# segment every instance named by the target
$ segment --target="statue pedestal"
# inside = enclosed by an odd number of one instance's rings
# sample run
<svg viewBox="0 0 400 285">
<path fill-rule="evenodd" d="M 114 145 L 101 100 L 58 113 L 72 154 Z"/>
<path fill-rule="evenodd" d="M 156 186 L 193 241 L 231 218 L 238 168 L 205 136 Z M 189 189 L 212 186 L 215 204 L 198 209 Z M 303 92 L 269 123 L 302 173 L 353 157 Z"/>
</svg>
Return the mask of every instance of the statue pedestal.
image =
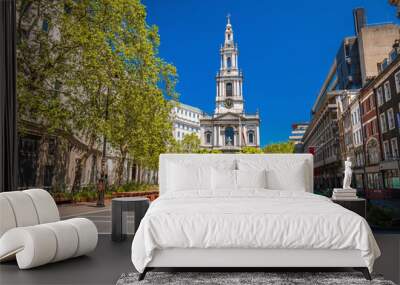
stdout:
<svg viewBox="0 0 400 285">
<path fill-rule="evenodd" d="M 336 188 L 335 187 L 332 195 L 332 199 L 352 199 L 357 198 L 357 190 L 352 188 L 348 189 Z"/>
</svg>

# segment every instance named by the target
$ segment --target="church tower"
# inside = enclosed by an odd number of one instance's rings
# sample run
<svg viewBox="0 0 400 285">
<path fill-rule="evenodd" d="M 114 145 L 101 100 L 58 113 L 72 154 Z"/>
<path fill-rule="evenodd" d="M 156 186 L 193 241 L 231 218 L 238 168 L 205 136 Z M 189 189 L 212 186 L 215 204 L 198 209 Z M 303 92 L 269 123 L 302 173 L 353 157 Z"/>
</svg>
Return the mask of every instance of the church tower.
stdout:
<svg viewBox="0 0 400 285">
<path fill-rule="evenodd" d="M 234 35 L 229 14 L 225 30 L 225 37 L 224 42 L 220 49 L 220 68 L 216 76 L 216 86 L 215 109 L 213 115 L 203 114 L 200 120 L 200 131 L 201 147 L 210 150 L 219 150 L 223 152 L 238 152 L 244 147 L 251 147 L 260 148 L 260 132 L 259 128 L 260 120 L 258 112 L 252 114 L 248 114 L 244 111 L 243 88 L 243 76 L 238 64 L 238 47 L 234 40 Z"/>
<path fill-rule="evenodd" d="M 216 103 L 215 114 L 220 114 L 229 112 L 236 113 L 243 113 L 243 98 L 242 89 L 243 76 L 238 67 L 238 48 L 234 41 L 234 35 L 231 23 L 230 22 L 230 14 L 227 17 L 227 23 L 225 31 L 225 38 L 223 46 L 220 49 L 220 69 L 216 77 Z"/>
</svg>

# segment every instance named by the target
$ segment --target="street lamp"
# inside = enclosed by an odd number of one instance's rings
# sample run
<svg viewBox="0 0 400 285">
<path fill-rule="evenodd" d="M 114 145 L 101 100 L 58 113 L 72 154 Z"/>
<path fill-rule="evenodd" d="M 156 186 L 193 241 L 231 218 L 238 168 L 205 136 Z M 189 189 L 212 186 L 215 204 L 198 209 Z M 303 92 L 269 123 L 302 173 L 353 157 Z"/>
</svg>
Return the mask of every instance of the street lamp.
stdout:
<svg viewBox="0 0 400 285">
<path fill-rule="evenodd" d="M 98 194 L 96 207 L 103 207 L 105 206 L 104 201 L 106 182 L 105 166 L 106 162 L 106 152 L 107 148 L 106 147 L 107 143 L 107 139 L 105 134 L 104 133 L 103 140 L 103 148 L 102 152 L 101 169 L 101 173 L 100 178 L 98 182 L 97 189 Z M 105 121 L 109 120 L 108 119 L 108 112 L 109 98 L 109 94 L 110 90 L 108 88 L 106 96 L 105 109 Z"/>
</svg>

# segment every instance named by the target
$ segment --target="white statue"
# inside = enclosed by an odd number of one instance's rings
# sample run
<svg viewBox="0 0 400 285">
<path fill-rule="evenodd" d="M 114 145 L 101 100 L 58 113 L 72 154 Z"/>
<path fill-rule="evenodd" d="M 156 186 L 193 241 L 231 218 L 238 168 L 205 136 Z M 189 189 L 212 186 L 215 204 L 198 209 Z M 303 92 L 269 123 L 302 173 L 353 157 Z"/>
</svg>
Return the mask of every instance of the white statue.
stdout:
<svg viewBox="0 0 400 285">
<path fill-rule="evenodd" d="M 352 174 L 352 168 L 351 170 L 352 163 L 349 156 L 348 158 L 347 156 L 347 160 L 345 162 L 344 181 L 343 179 L 343 189 L 353 189 L 351 188 Z"/>
</svg>

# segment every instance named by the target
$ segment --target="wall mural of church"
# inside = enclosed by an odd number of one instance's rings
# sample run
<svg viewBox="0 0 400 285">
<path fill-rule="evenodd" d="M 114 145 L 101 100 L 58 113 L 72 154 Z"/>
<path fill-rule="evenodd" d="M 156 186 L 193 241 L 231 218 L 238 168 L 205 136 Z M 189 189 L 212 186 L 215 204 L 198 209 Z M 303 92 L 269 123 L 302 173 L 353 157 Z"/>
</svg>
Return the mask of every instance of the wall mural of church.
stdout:
<svg viewBox="0 0 400 285">
<path fill-rule="evenodd" d="M 215 110 L 213 116 L 206 115 L 202 117 L 200 121 L 201 129 L 201 143 L 203 148 L 221 150 L 225 152 L 236 151 L 240 150 L 242 147 L 247 146 L 260 147 L 260 135 L 259 128 L 260 120 L 258 112 L 254 114 L 246 114 L 244 110 L 243 87 L 243 75 L 238 66 L 238 48 L 234 41 L 232 26 L 230 22 L 230 18 L 228 15 L 228 21 L 226 27 L 224 44 L 220 50 L 221 58 L 220 69 L 216 77 L 216 89 Z"/>
</svg>

